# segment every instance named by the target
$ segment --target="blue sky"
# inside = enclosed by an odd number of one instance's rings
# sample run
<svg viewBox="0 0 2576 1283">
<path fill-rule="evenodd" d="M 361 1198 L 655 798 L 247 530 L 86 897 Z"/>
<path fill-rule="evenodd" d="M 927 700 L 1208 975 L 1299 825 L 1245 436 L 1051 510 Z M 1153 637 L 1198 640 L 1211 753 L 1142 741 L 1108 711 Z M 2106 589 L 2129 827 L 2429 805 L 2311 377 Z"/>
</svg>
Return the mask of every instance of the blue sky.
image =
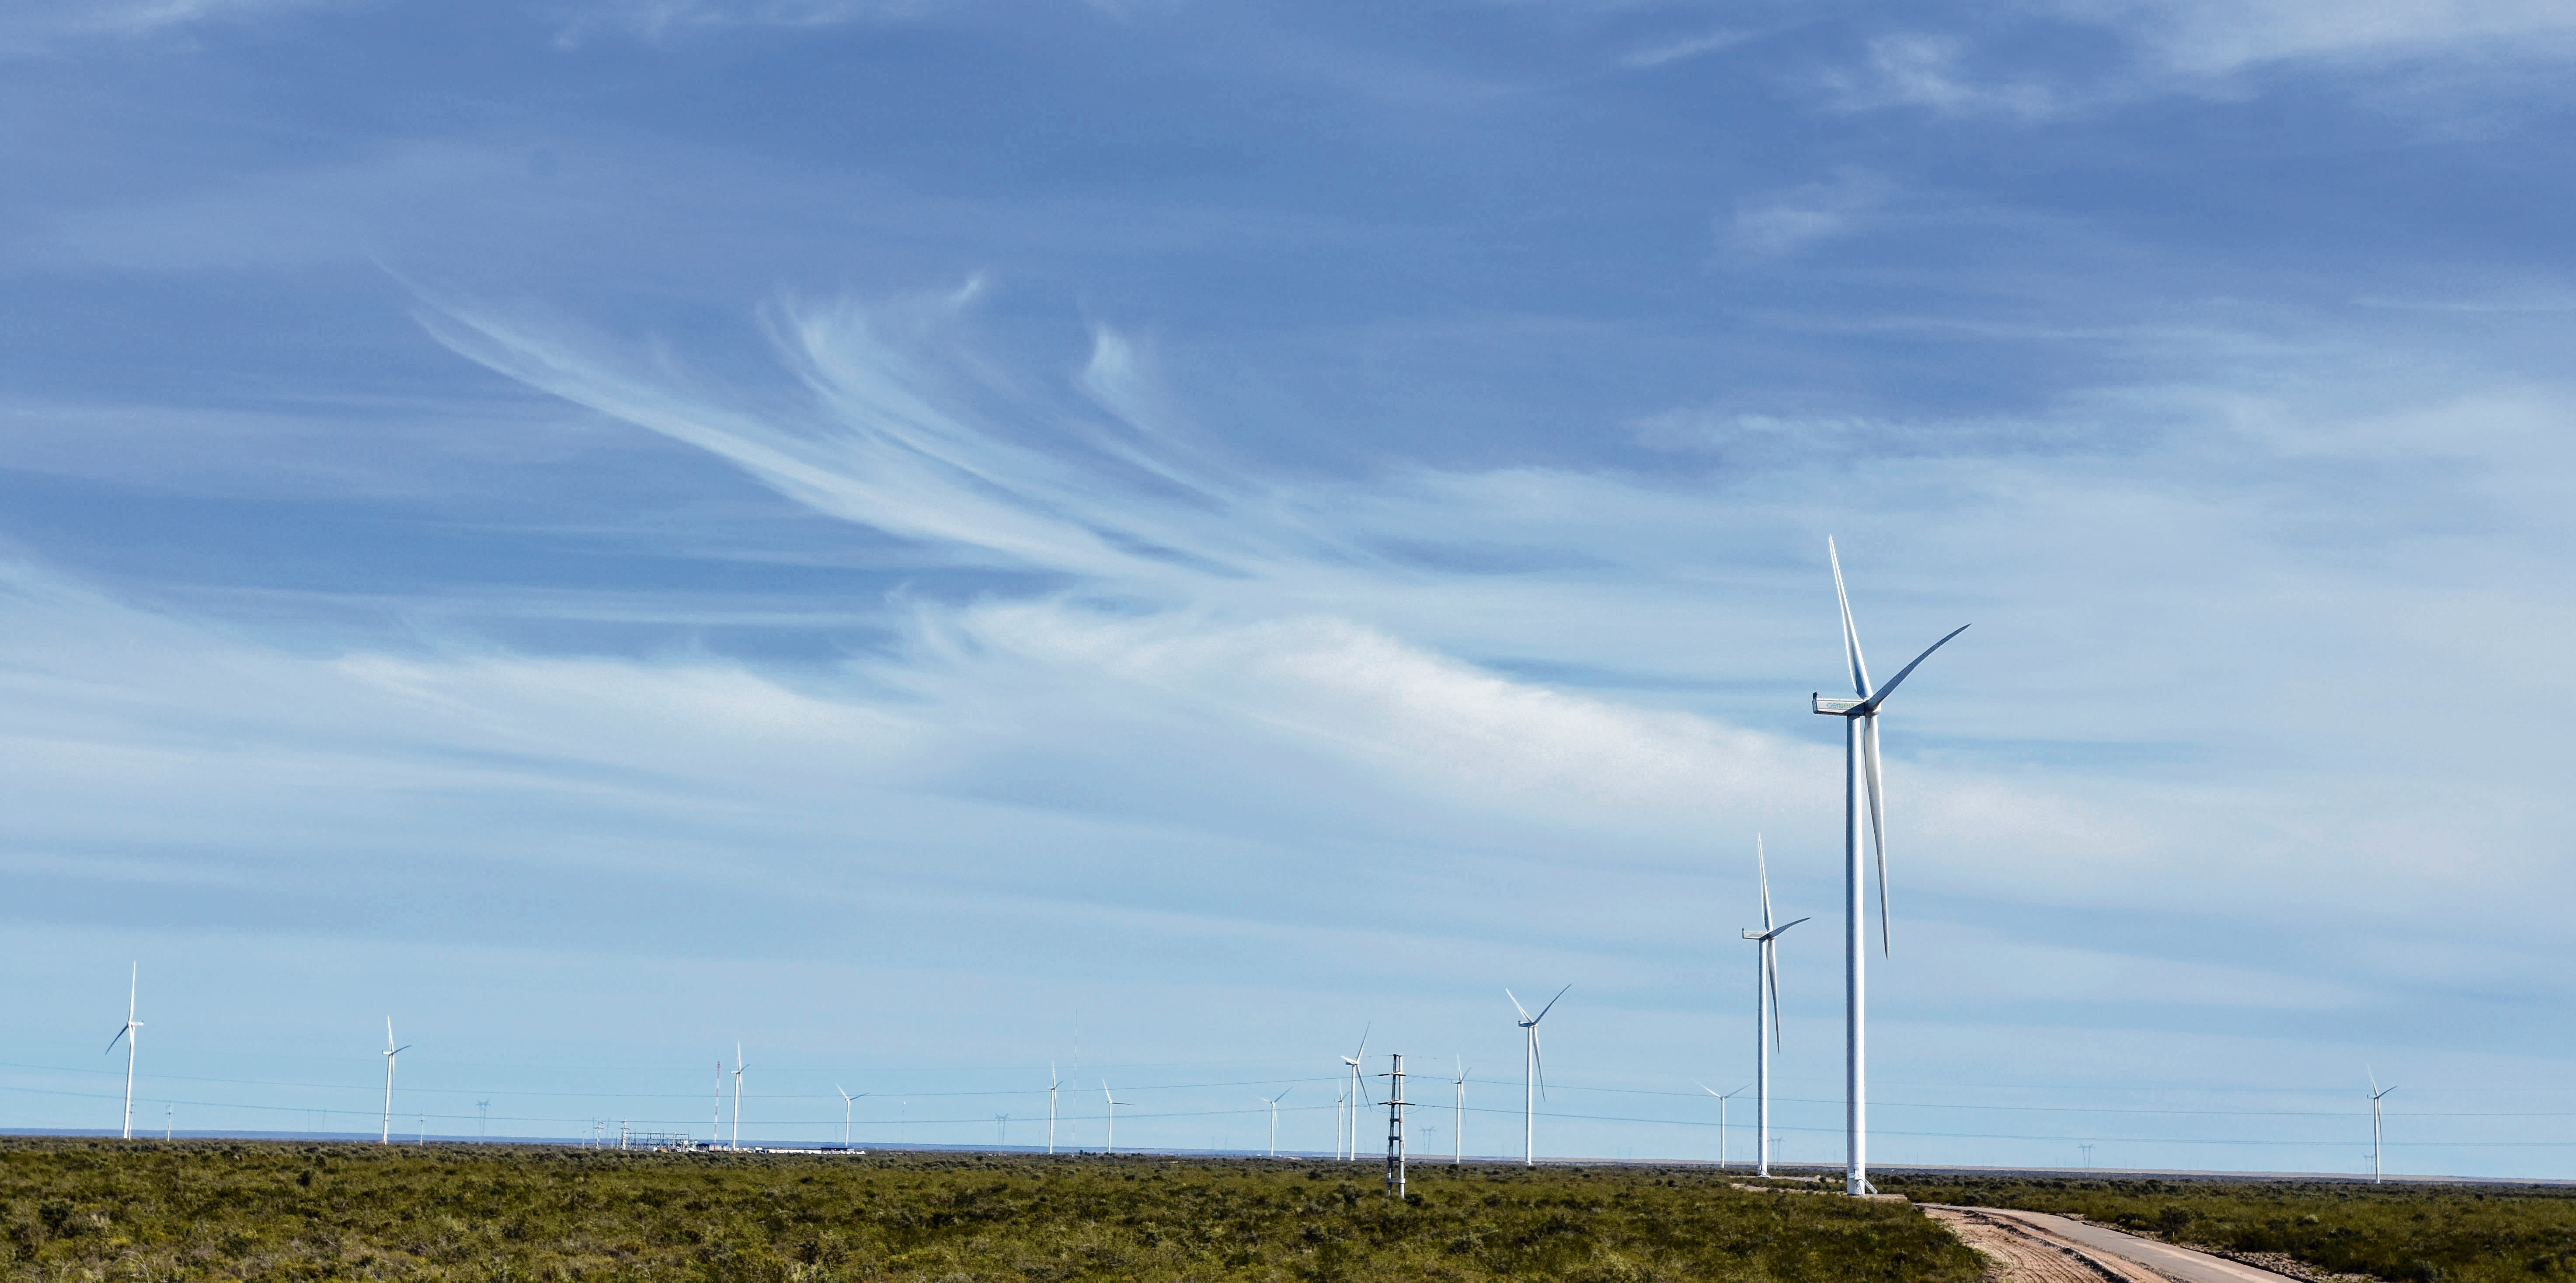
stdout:
<svg viewBox="0 0 2576 1283">
<path fill-rule="evenodd" d="M 1750 1079 L 1752 844 L 1763 833 L 1783 908 L 1825 918 L 1786 941 L 1781 1153 L 1839 1157 L 1839 733 L 1804 707 L 1840 668 L 1824 540 L 1836 536 L 1881 671 L 1961 622 L 1976 626 L 1912 681 L 1888 720 L 1896 954 L 1872 973 L 1879 1161 L 2103 1165 L 2349 1171 L 2367 1166 L 2365 1065 L 2390 1083 L 2392 1170 L 2566 1176 L 2576 1156 L 2557 723 L 2568 713 L 2571 113 L 2576 17 L 2545 3 L 1514 4 L 402 3 L 156 1 L 14 5 L 0 35 L 0 704 L 13 1127 L 112 1125 L 110 1035 L 128 962 L 144 971 L 143 1116 L 187 1127 L 355 1127 L 375 1109 L 383 1017 L 409 1042 L 399 1109 L 442 1131 L 574 1135 L 598 1117 L 703 1129 L 714 1061 L 748 1047 L 746 1140 L 836 1133 L 841 1082 L 870 1140 L 1034 1142 L 1049 1062 L 1080 1075 L 1062 1136 L 1097 1145 L 1099 1079 L 1138 1095 L 1123 1143 L 1255 1145 L 1283 1085 L 1282 1144 L 1327 1148 L 1336 1058 L 1355 1043 L 1473 1072 L 1467 1147 L 1509 1152 L 1519 1047 L 1504 994 L 1576 986 L 1551 1021 L 1544 1153 L 1713 1156 L 1713 1087 Z"/>
</svg>

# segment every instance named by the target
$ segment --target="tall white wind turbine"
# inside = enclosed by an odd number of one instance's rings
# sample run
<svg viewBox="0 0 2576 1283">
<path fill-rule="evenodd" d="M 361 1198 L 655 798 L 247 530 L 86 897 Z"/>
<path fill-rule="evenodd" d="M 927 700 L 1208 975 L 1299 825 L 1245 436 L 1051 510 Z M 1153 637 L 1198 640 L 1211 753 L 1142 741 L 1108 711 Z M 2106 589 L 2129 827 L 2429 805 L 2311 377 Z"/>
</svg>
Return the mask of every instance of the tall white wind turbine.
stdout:
<svg viewBox="0 0 2576 1283">
<path fill-rule="evenodd" d="M 1050 1084 L 1048 1089 L 1049 1105 L 1047 1140 L 1047 1152 L 1051 1155 L 1055 1153 L 1055 1130 L 1056 1124 L 1058 1092 L 1061 1085 L 1061 1079 L 1055 1064 L 1050 1062 Z"/>
<path fill-rule="evenodd" d="M 1349 1072 L 1351 1083 L 1349 1091 L 1349 1142 L 1348 1157 L 1355 1160 L 1359 1111 L 1363 1103 L 1369 1103 L 1361 1066 L 1369 1033 L 1373 1028 L 1373 1023 L 1364 1026 L 1363 1038 L 1352 1056 L 1341 1057 Z"/>
<path fill-rule="evenodd" d="M 1757 1036 L 1757 1175 L 1767 1177 L 1771 1131 L 1768 1116 L 1768 1063 L 1771 1047 L 1779 1041 L 1780 1026 L 1776 944 L 1779 936 L 1809 918 L 1803 918 L 1775 926 L 1772 906 L 1767 885 L 1767 858 L 1757 833 L 1757 867 L 1762 923 L 1760 931 L 1742 930 L 1743 939 L 1757 942 L 1756 1032 Z M 1765 1030 L 1766 1004 L 1769 1023 Z"/>
<path fill-rule="evenodd" d="M 379 1143 L 390 1144 L 390 1109 L 398 1055 L 400 1051 L 409 1049 L 410 1045 L 396 1047 L 389 1017 L 386 1018 L 387 1046 L 384 1052 L 387 1073 L 384 1100 L 383 1128 Z"/>
<path fill-rule="evenodd" d="M 743 1076 L 746 1067 L 743 1063 L 741 1044 L 737 1043 L 737 1058 L 732 1072 L 733 1084 L 733 1115 L 730 1148 L 738 1150 Z"/>
<path fill-rule="evenodd" d="M 1106 1151 L 1111 1156 L 1115 1156 L 1114 1139 L 1114 1121 L 1116 1108 L 1130 1103 L 1116 1101 L 1104 1079 L 1102 1083 L 1105 1099 L 1107 1103 L 1106 1126 Z"/>
<path fill-rule="evenodd" d="M 854 1096 L 839 1084 L 835 1083 L 836 1090 L 845 1098 L 844 1151 L 849 1151 L 851 1143 L 851 1117 L 855 1099 L 864 1098 L 869 1093 L 861 1093 Z"/>
<path fill-rule="evenodd" d="M 125 1090 L 122 1135 L 123 1139 L 131 1139 L 133 1089 L 136 1061 L 136 1047 L 142 1022 L 136 1019 L 136 999 L 139 983 L 139 962 L 133 965 L 130 975 L 128 1018 L 104 1050 L 103 1055 L 113 1051 L 119 1040 L 125 1041 L 129 1051 Z"/>
<path fill-rule="evenodd" d="M 1506 993 L 1519 1013 L 1518 1027 L 1525 1032 L 1525 1165 L 1534 1165 L 1534 1102 L 1537 1097 L 1544 1094 L 1543 1067 L 1537 1026 L 1570 987 L 1570 982 L 1533 1017 L 1507 987 Z"/>
<path fill-rule="evenodd" d="M 1463 1121 L 1464 1093 L 1470 1071 L 1463 1067 L 1463 1058 L 1455 1058 L 1457 1076 L 1454 1083 L 1456 1090 L 1455 1122 L 1453 1128 L 1453 1166 L 1461 1165 L 1463 1157 Z"/>
<path fill-rule="evenodd" d="M 1277 1120 L 1278 1102 L 1293 1090 L 1293 1086 L 1282 1091 L 1277 1097 L 1261 1098 L 1269 1107 L 1270 1117 L 1270 1134 L 1269 1157 L 1276 1158 Z"/>
<path fill-rule="evenodd" d="M 1829 550 L 1839 605 L 1848 672 L 1856 697 L 1847 699 L 1811 694 L 1812 712 L 1846 719 L 1846 899 L 1847 1125 L 1846 1193 L 1855 1196 L 1876 1192 L 1867 1179 L 1866 1145 L 1864 879 L 1860 834 L 1864 796 L 1878 865 L 1883 954 L 1892 954 L 1892 929 L 1889 925 L 1881 765 L 1877 721 L 1882 705 L 1913 670 L 1967 627 L 1962 625 L 1931 645 L 1882 686 L 1871 686 L 1833 542 L 1829 537 Z"/>
<path fill-rule="evenodd" d="M 2381 1135 L 2382 1099 L 2396 1089 L 2393 1085 L 2383 1089 L 2376 1084 L 2375 1073 L 2366 1068 L 2372 1090 L 2369 1096 L 2372 1113 L 2373 1137 L 2373 1184 L 2381 1182 Z"/>
</svg>

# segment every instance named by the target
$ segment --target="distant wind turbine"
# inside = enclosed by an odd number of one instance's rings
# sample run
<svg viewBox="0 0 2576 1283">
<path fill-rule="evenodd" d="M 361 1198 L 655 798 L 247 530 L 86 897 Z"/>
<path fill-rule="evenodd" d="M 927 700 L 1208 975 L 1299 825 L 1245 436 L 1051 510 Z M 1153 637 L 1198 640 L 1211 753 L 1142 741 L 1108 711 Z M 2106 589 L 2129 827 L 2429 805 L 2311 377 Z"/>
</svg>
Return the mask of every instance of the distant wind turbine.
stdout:
<svg viewBox="0 0 2576 1283">
<path fill-rule="evenodd" d="M 746 1067 L 743 1062 L 741 1045 L 737 1042 L 737 1059 L 732 1071 L 734 1106 L 730 1148 L 739 1150 L 739 1137 L 743 1075 Z"/>
<path fill-rule="evenodd" d="M 1464 1067 L 1462 1058 L 1456 1060 L 1457 1076 L 1455 1080 L 1456 1094 L 1456 1112 L 1453 1130 L 1453 1166 L 1460 1165 L 1463 1157 L 1463 1119 L 1464 1093 L 1470 1071 Z"/>
<path fill-rule="evenodd" d="M 1260 1098 L 1269 1106 L 1270 1116 L 1270 1134 L 1269 1157 L 1276 1158 L 1277 1120 L 1278 1102 L 1293 1090 L 1293 1086 L 1274 1097 Z"/>
<path fill-rule="evenodd" d="M 720 1059 L 716 1064 L 717 1073 L 712 1105 L 710 1149 L 720 1145 L 723 1139 L 722 1120 L 723 1095 L 725 1080 L 725 1063 Z"/>
<path fill-rule="evenodd" d="M 1733 1095 L 1742 1093 L 1746 1088 L 1740 1087 L 1727 1093 L 1718 1093 L 1704 1084 L 1694 1082 L 1705 1092 L 1718 1100 L 1721 1108 L 1720 1157 L 1719 1169 L 1724 1170 L 1728 1167 L 1727 1152 L 1727 1103 Z M 1767 1170 L 1758 1174 L 1767 1175 Z"/>
<path fill-rule="evenodd" d="M 411 1045 L 395 1046 L 390 1017 L 386 1017 L 387 1047 L 384 1052 L 387 1074 L 384 1101 L 383 1128 L 379 1143 L 390 1144 L 390 1109 L 398 1055 L 400 1051 L 409 1049 Z"/>
<path fill-rule="evenodd" d="M 1863 936 L 1865 916 L 1860 834 L 1864 794 L 1877 861 L 1881 908 L 1883 954 L 1892 954 L 1892 929 L 1889 924 L 1881 764 L 1876 718 L 1887 699 L 1919 664 L 1968 627 L 1964 624 L 1934 643 L 1882 686 L 1871 687 L 1833 540 L 1828 545 L 1840 610 L 1848 673 L 1857 698 L 1847 699 L 1811 694 L 1812 712 L 1846 719 L 1846 884 L 1847 1138 L 1846 1193 L 1855 1196 L 1876 1192 L 1866 1177 L 1866 1033 Z"/>
<path fill-rule="evenodd" d="M 1123 1104 L 1129 1103 L 1116 1101 L 1104 1079 L 1102 1083 L 1105 1099 L 1107 1103 L 1106 1148 L 1108 1154 L 1114 1157 L 1114 1127 L 1115 1109 Z"/>
<path fill-rule="evenodd" d="M 2393 1085 L 2383 1089 L 2376 1084 L 2375 1073 L 2365 1066 L 2372 1089 L 2369 1098 L 2372 1109 L 2373 1139 L 2373 1180 L 2375 1184 L 2381 1182 L 2381 1131 L 2382 1099 L 2396 1089 Z"/>
<path fill-rule="evenodd" d="M 1049 1103 L 1047 1152 L 1051 1155 L 1055 1153 L 1055 1133 L 1058 1091 L 1061 1085 L 1061 1079 L 1054 1062 L 1050 1062 L 1050 1084 L 1048 1089 Z"/>
<path fill-rule="evenodd" d="M 133 1086 L 136 1062 L 136 1047 L 142 1022 L 136 1019 L 136 998 L 139 986 L 139 962 L 132 964 L 130 976 L 128 1017 L 116 1035 L 103 1051 L 103 1055 L 111 1052 L 121 1039 L 128 1046 L 129 1054 L 125 1090 L 122 1135 L 123 1139 L 131 1139 L 133 1103 Z"/>
<path fill-rule="evenodd" d="M 1519 1012 L 1518 1025 L 1526 1034 L 1525 1073 L 1525 1165 L 1534 1165 L 1534 1103 L 1537 1096 L 1544 1094 L 1543 1066 L 1537 1025 L 1570 987 L 1570 982 L 1533 1017 L 1507 987 L 1506 994 Z"/>
<path fill-rule="evenodd" d="M 1364 1026 L 1363 1038 L 1353 1055 L 1341 1058 L 1348 1070 L 1351 1081 L 1350 1095 L 1349 1158 L 1356 1159 L 1358 1112 L 1363 1102 L 1368 1102 L 1361 1065 L 1369 1032 L 1373 1029 L 1373 1022 Z"/>
<path fill-rule="evenodd" d="M 855 1099 L 864 1098 L 868 1093 L 861 1093 L 855 1096 L 847 1092 L 840 1084 L 835 1083 L 836 1089 L 845 1099 L 844 1150 L 847 1151 L 851 1145 L 851 1117 Z"/>
<path fill-rule="evenodd" d="M 1778 1041 L 1780 1029 L 1776 944 L 1779 937 L 1789 929 L 1809 919 L 1803 918 L 1775 926 L 1771 901 L 1767 885 L 1767 858 L 1757 833 L 1757 875 L 1759 884 L 1762 925 L 1760 931 L 1745 930 L 1740 933 L 1746 940 L 1757 942 L 1757 1005 L 1756 1016 L 1757 1052 L 1757 1175 L 1767 1177 L 1770 1137 L 1768 1079 L 1768 1063 L 1771 1046 Z M 1769 1028 L 1765 1029 L 1767 996 Z M 1723 1164 L 1723 1103 L 1721 1159 Z"/>
</svg>

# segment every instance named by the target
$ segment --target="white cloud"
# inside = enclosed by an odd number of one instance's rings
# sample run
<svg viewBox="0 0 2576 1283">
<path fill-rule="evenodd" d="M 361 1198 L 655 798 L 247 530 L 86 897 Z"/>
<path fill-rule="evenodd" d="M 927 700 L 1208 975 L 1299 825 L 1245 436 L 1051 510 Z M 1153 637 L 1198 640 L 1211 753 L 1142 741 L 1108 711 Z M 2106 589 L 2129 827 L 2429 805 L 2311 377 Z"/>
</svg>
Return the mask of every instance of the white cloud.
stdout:
<svg viewBox="0 0 2576 1283">
<path fill-rule="evenodd" d="M 1756 33 L 1732 30 L 1720 30 L 1639 49 L 1620 58 L 1621 65 L 1637 69 L 1651 68 L 1693 59 L 1734 48 L 1755 38 Z"/>
<path fill-rule="evenodd" d="M 1758 258 L 1790 257 L 1816 244 L 1850 234 L 1890 198 L 1892 189 L 1884 180 L 1862 170 L 1845 168 L 1829 181 L 1806 184 L 1740 201 L 1731 217 L 1720 224 L 1720 239 L 1731 252 Z"/>
<path fill-rule="evenodd" d="M 32 54 L 55 50 L 85 40 L 142 38 L 180 31 L 193 26 L 255 20 L 269 15 L 333 6 L 346 0 L 22 0 L 0 11 L 0 54 Z"/>
<path fill-rule="evenodd" d="M 1967 45 L 1957 38 L 1935 34 L 1903 33 L 1880 36 L 1869 41 L 1866 63 L 1862 67 L 1838 69 L 1825 75 L 1824 86 L 1842 109 L 1857 111 L 1897 107 L 1926 108 L 1946 115 L 2006 117 L 2032 121 L 2056 114 L 2064 105 L 2056 90 L 2030 81 L 1997 80 L 1981 77 L 1966 66 Z"/>
<path fill-rule="evenodd" d="M 2074 0 L 2059 7 L 2068 16 L 2127 29 L 2170 69 L 2193 75 L 2221 75 L 2272 63 L 2315 59 L 2363 63 L 2458 56 L 2562 59 L 2576 54 L 2576 10 L 2554 0 L 2362 0 L 2353 4 L 2319 0 L 2256 0 L 2252 3 L 2211 4 L 2205 0 Z"/>
</svg>

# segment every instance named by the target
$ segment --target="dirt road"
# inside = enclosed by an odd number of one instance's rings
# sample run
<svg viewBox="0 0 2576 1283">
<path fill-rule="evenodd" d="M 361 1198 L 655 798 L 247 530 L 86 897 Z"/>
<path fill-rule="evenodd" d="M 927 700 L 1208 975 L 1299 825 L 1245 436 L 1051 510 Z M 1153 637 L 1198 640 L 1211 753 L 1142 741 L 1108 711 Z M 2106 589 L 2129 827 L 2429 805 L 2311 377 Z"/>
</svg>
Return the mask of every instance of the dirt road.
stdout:
<svg viewBox="0 0 2576 1283">
<path fill-rule="evenodd" d="M 2297 1283 L 2285 1276 L 2221 1258 L 2054 1215 L 2006 1209 L 1925 1205 L 1922 1211 L 1949 1226 L 1965 1242 L 1993 1260 L 2003 1283 Z"/>
</svg>

